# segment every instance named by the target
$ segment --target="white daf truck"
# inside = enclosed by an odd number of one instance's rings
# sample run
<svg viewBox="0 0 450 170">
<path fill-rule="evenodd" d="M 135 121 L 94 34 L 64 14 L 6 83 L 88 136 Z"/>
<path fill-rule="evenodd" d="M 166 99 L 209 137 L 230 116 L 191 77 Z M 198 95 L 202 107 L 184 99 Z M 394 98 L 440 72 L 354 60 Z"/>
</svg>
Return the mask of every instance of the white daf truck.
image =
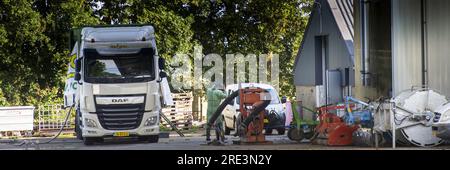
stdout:
<svg viewBox="0 0 450 170">
<path fill-rule="evenodd" d="M 129 26 L 96 26 L 73 29 L 70 36 L 70 43 L 73 48 L 72 55 L 72 61 L 69 65 L 68 77 L 64 94 L 65 106 L 72 107 L 76 110 L 75 123 L 75 130 L 78 139 L 83 140 L 84 144 L 89 145 L 95 142 L 102 142 L 105 137 L 128 137 L 137 136 L 141 141 L 158 142 L 159 134 L 160 111 L 163 106 L 172 104 L 172 99 L 164 70 L 164 60 L 158 56 L 153 26 L 148 25 L 136 26 Z"/>
</svg>

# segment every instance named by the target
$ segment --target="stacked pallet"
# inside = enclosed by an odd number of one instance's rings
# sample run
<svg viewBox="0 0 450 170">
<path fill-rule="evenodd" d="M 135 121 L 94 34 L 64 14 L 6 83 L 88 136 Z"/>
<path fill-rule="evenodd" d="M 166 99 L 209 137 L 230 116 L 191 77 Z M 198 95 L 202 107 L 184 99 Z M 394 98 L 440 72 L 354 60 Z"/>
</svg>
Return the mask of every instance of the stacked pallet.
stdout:
<svg viewBox="0 0 450 170">
<path fill-rule="evenodd" d="M 192 126 L 193 117 L 192 112 L 192 99 L 193 101 L 192 93 L 178 93 L 176 94 L 172 94 L 174 105 L 169 107 L 165 108 L 162 109 L 163 114 L 170 120 L 172 124 L 174 124 L 177 128 L 186 130 L 191 128 Z M 162 125 L 168 128 L 172 128 L 171 127 L 166 121 L 162 120 L 161 121 Z"/>
</svg>

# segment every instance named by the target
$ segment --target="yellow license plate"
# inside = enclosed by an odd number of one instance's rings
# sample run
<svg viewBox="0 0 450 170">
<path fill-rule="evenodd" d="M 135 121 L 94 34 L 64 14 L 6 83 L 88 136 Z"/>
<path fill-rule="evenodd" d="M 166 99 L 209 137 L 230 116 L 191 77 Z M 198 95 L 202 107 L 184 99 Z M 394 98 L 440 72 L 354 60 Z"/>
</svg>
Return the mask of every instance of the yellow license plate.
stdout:
<svg viewBox="0 0 450 170">
<path fill-rule="evenodd" d="M 129 136 L 129 133 L 127 132 L 115 132 L 114 135 L 116 137 L 125 137 Z"/>
<path fill-rule="evenodd" d="M 433 130 L 432 133 L 433 136 L 437 136 L 437 131 L 435 130 Z"/>
<path fill-rule="evenodd" d="M 268 119 L 264 119 L 264 123 L 269 123 L 269 120 Z"/>
</svg>

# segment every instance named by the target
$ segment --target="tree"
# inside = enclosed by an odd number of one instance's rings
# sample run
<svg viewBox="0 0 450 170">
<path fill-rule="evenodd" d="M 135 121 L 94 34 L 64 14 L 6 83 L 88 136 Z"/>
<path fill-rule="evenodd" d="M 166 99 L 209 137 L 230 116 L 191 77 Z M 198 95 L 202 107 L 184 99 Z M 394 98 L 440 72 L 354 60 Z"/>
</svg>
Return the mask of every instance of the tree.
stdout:
<svg viewBox="0 0 450 170">
<path fill-rule="evenodd" d="M 0 73 L 0 77 L 2 77 L 2 81 L 0 85 L 2 89 L 3 95 L 9 103 L 15 105 L 30 102 L 30 97 L 38 85 L 36 82 L 45 82 L 40 79 L 45 76 L 44 71 L 46 68 L 40 65 L 45 61 L 49 61 L 50 56 L 48 54 L 53 48 L 47 45 L 50 39 L 41 32 L 44 32 L 45 26 L 39 13 L 33 10 L 31 1 L 21 0 L 15 1 L 3 0 L 1 2 L 0 9 L 2 16 L 0 24 L 0 27 L 7 32 L 3 36 L 3 42 L 0 51 L 0 66 L 2 69 Z"/>
<path fill-rule="evenodd" d="M 86 2 L 71 0 L 63 2 L 37 0 L 35 1 L 23 0 L 12 1 L 8 0 L 0 0 L 0 7 L 0 45 L 0 76 L 2 79 L 0 83 L 0 87 L 4 101 L 3 105 L 25 105 L 52 102 L 61 102 L 62 88 L 68 61 L 67 34 L 71 27 L 78 25 L 82 22 L 87 23 L 86 21 L 96 21 L 90 15 L 90 8 L 86 8 Z"/>
<path fill-rule="evenodd" d="M 198 40 L 203 47 L 205 54 L 214 53 L 224 54 L 229 53 L 238 53 L 246 54 L 250 53 L 257 54 L 270 54 L 275 53 L 280 55 L 280 86 L 282 95 L 293 96 L 295 93 L 295 88 L 293 82 L 293 67 L 295 58 L 305 29 L 307 24 L 308 16 L 311 10 L 313 0 L 203 0 L 171 0 L 168 7 L 183 16 L 194 16 L 194 22 L 192 26 L 194 32 L 194 39 Z"/>
<path fill-rule="evenodd" d="M 36 0 L 0 0 L 0 105 L 23 105 L 54 102 L 62 102 L 61 98 L 69 60 L 68 33 L 70 29 L 86 25 L 105 24 L 152 24 L 155 28 L 159 54 L 170 62 L 172 56 L 178 53 L 192 54 L 194 45 L 201 44 L 204 48 L 203 54 L 217 53 L 222 55 L 228 53 L 279 54 L 280 58 L 281 79 L 281 94 L 290 96 L 294 95 L 293 77 L 292 73 L 294 59 L 299 47 L 305 27 L 312 0 L 168 0 L 164 1 L 154 0 L 143 1 L 133 0 L 72 0 L 58 1 Z"/>
<path fill-rule="evenodd" d="M 92 8 L 94 9 L 94 14 L 101 20 L 103 24 L 131 24 L 136 22 L 135 17 L 133 17 L 133 12 L 131 11 L 131 7 L 135 5 L 136 0 L 109 0 L 105 1 L 101 0 L 92 0 L 90 3 Z"/>
</svg>

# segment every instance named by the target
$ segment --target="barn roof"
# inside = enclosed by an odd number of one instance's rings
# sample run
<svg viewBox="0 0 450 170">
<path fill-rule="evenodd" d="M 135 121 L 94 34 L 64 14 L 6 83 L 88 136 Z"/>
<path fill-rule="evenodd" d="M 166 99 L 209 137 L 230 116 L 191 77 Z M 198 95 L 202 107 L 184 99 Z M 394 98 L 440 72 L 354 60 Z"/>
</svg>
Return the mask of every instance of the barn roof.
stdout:
<svg viewBox="0 0 450 170">
<path fill-rule="evenodd" d="M 351 58 L 351 60 L 354 64 L 354 27 L 353 6 L 353 0 L 323 0 L 329 5 L 320 5 L 321 6 L 325 6 L 330 8 L 321 10 L 330 10 L 333 15 L 334 20 L 340 33 L 346 44 L 347 50 Z M 318 12 L 319 6 L 320 2 L 317 0 L 314 1 L 319 3 L 314 3 L 313 10 L 310 15 L 307 27 L 304 34 L 306 34 L 310 28 L 310 25 L 312 21 L 313 15 Z M 304 36 L 299 50 L 299 54 L 305 42 L 306 36 Z M 295 61 L 294 69 L 295 69 L 300 56 L 301 55 L 297 55 Z"/>
</svg>

